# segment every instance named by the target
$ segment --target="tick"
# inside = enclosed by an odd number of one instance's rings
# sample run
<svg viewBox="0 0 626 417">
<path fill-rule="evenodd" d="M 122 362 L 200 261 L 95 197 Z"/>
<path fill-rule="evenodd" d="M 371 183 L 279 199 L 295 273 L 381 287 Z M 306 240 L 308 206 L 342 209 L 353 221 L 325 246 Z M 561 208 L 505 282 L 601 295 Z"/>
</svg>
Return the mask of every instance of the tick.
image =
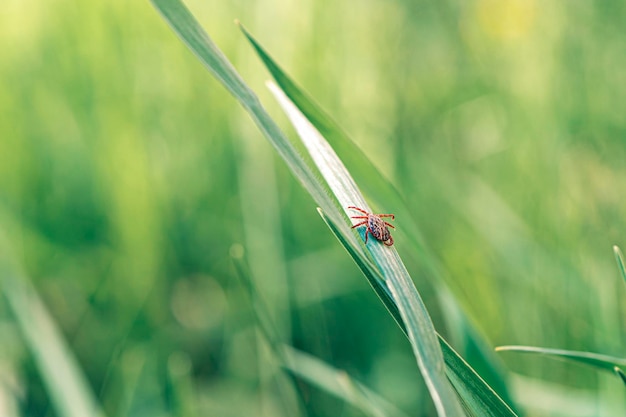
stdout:
<svg viewBox="0 0 626 417">
<path fill-rule="evenodd" d="M 366 225 L 365 240 L 366 244 L 368 240 L 368 234 L 372 234 L 375 239 L 382 242 L 387 246 L 392 246 L 394 242 L 389 230 L 388 227 L 395 228 L 393 225 L 383 220 L 383 218 L 387 218 L 395 219 L 395 214 L 376 214 L 370 213 L 360 208 L 354 206 L 350 206 L 347 208 L 360 211 L 363 215 L 350 217 L 354 219 L 363 219 L 362 221 L 351 227 L 355 228 L 362 225 Z"/>
</svg>

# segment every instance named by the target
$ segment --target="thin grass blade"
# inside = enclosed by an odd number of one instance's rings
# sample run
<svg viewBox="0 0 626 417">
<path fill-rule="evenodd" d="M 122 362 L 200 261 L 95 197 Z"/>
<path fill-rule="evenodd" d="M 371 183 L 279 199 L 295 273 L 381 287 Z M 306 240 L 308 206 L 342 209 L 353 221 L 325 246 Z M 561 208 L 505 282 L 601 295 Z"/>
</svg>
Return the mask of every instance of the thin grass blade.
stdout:
<svg viewBox="0 0 626 417">
<path fill-rule="evenodd" d="M 559 359 L 571 361 L 592 366 L 596 368 L 611 372 L 615 371 L 614 367 L 626 367 L 626 358 L 622 358 L 582 351 L 571 351 L 567 350 L 546 348 L 526 346 L 500 346 L 495 349 L 499 352 L 508 351 L 523 353 L 540 354 Z"/>
</svg>

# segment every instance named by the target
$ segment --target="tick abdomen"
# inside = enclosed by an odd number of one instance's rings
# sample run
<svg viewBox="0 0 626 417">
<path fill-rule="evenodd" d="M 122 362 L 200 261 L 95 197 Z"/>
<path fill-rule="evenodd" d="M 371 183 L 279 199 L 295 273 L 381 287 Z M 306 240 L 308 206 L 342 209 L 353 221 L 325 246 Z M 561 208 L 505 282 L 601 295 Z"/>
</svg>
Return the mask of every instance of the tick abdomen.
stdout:
<svg viewBox="0 0 626 417">
<path fill-rule="evenodd" d="M 377 216 L 373 215 L 368 215 L 368 227 L 370 231 L 375 238 L 380 241 L 387 242 L 390 238 L 390 233 L 385 223 L 382 219 Z"/>
</svg>

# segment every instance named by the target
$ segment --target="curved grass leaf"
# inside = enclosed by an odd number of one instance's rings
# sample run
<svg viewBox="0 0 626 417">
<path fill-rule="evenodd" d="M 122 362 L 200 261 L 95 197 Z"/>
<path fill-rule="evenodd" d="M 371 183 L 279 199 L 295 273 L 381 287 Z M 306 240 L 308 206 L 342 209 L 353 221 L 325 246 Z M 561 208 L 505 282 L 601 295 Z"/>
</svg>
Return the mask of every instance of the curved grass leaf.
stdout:
<svg viewBox="0 0 626 417">
<path fill-rule="evenodd" d="M 390 180 L 384 176 L 342 129 L 323 109 L 288 76 L 248 31 L 240 24 L 241 29 L 283 92 L 332 146 L 343 161 L 350 162 L 350 172 L 357 178 L 368 179 L 363 181 L 364 193 L 377 207 L 393 207 L 394 211 L 402 221 L 403 236 L 412 244 L 414 253 L 424 254 L 420 259 L 430 271 L 430 276 L 435 278 L 434 287 L 443 305 L 443 310 L 446 315 L 447 323 L 456 346 L 460 346 L 471 361 L 482 373 L 485 378 L 508 403 L 512 404 L 512 399 L 509 393 L 505 380 L 503 367 L 490 346 L 480 337 L 478 332 L 467 319 L 442 278 L 444 274 L 434 255 L 425 243 L 418 226 L 412 217 L 412 212 L 408 207 L 402 195 Z"/>
<path fill-rule="evenodd" d="M 501 346 L 496 348 L 497 352 L 510 351 L 524 353 L 529 353 L 545 355 L 555 358 L 572 361 L 592 366 L 596 368 L 611 372 L 615 372 L 615 367 L 626 367 L 626 358 L 613 357 L 606 355 L 588 352 L 546 348 L 526 346 Z"/>
<path fill-rule="evenodd" d="M 480 417 L 486 416 L 501 417 L 513 417 L 517 415 L 507 404 L 461 357 L 441 336 L 437 334 L 443 354 L 445 365 L 445 373 L 463 402 L 464 407 L 468 410 L 471 416 Z M 371 266 L 368 259 L 359 254 L 349 243 L 343 233 L 323 211 L 318 209 L 320 214 L 335 236 L 349 253 L 387 309 L 405 334 L 407 332 L 400 313 L 392 295 L 386 285 L 383 277 L 378 270 Z"/>
</svg>

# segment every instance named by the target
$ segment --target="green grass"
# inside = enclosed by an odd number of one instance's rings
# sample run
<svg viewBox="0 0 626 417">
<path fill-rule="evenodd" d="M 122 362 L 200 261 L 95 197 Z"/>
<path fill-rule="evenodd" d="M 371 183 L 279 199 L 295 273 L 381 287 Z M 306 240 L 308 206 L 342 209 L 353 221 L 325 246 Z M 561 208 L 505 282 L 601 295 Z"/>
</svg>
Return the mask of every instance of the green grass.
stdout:
<svg viewBox="0 0 626 417">
<path fill-rule="evenodd" d="M 43 416 L 101 413 L 110 416 L 172 415 L 287 416 L 438 415 L 408 339 L 392 318 L 404 320 L 382 282 L 374 257 L 350 228 L 343 209 L 265 83 L 270 76 L 330 144 L 374 211 L 396 213 L 395 247 L 437 332 L 520 416 L 622 416 L 625 390 L 614 371 L 512 352 L 494 354 L 493 346 L 522 345 L 623 357 L 623 284 L 609 253 L 614 244 L 623 247 L 626 164 L 622 105 L 626 92 L 619 68 L 624 67 L 623 9 L 617 2 L 565 5 L 558 2 L 373 2 L 358 4 L 343 2 L 184 2 L 243 79 L 225 79 L 255 115 L 254 119 L 174 34 L 150 2 L 91 2 L 87 7 L 68 0 L 40 3 L 9 1 L 0 15 L 0 111 L 0 228 L 3 238 L 0 312 L 0 415 Z M 279 343 L 271 343 L 261 329 L 254 300 L 262 300 Z M 246 260 L 255 290 L 251 300 L 230 259 Z M 471 387 L 464 395 L 483 392 L 461 361 L 456 388 Z M 234 23 L 238 18 L 269 54 L 264 61 Z M 262 134 L 279 128 L 293 148 L 273 147 Z M 290 368 L 274 347 L 295 351 L 296 362 Z M 450 363 L 459 358 L 440 344 L 450 380 Z M 281 65 L 268 73 L 267 58 Z M 230 72 L 215 61 L 222 77 Z"/>
</svg>

